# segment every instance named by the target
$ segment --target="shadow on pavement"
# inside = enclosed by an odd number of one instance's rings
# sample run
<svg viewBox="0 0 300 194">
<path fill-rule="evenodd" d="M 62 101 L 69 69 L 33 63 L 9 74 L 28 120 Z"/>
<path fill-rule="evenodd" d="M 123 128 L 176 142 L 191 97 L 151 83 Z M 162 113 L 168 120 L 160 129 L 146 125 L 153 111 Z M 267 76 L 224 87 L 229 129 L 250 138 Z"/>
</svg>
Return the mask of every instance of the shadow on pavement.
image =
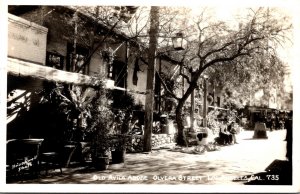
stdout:
<svg viewBox="0 0 300 194">
<path fill-rule="evenodd" d="M 246 176 L 249 181 L 243 184 L 248 185 L 292 185 L 292 163 L 288 161 L 284 160 L 275 160 L 266 168 L 265 172 L 260 172 L 252 175 L 248 175 Z"/>
<path fill-rule="evenodd" d="M 246 139 L 241 139 L 244 140 L 268 140 L 265 138 L 244 138 Z"/>
<path fill-rule="evenodd" d="M 172 176 L 201 176 L 206 177 L 208 171 L 213 172 L 217 172 L 225 167 L 226 163 L 213 163 L 206 161 L 201 161 L 197 155 L 187 154 L 181 153 L 182 160 L 173 159 L 180 156 L 176 153 L 167 151 L 162 153 L 158 152 L 154 152 L 149 154 L 134 154 L 128 158 L 123 164 L 117 165 L 111 165 L 107 170 L 101 171 L 96 171 L 93 167 L 87 166 L 76 168 L 63 169 L 63 174 L 59 174 L 54 171 L 50 172 L 48 176 L 40 176 L 39 178 L 32 180 L 27 180 L 23 182 L 16 182 L 19 183 L 35 183 L 50 184 L 54 183 L 59 184 L 66 184 L 70 183 L 77 184 L 192 184 L 208 184 L 212 181 L 203 178 L 201 181 L 185 181 L 157 180 L 153 179 L 153 176 L 159 177 Z M 108 177 L 137 176 L 141 175 L 147 176 L 148 180 L 135 181 L 121 180 L 123 179 L 116 180 L 112 180 Z M 95 175 L 97 177 L 106 177 L 106 180 L 94 180 Z M 191 157 L 185 157 L 189 155 Z M 131 157 L 135 155 L 135 157 Z"/>
</svg>

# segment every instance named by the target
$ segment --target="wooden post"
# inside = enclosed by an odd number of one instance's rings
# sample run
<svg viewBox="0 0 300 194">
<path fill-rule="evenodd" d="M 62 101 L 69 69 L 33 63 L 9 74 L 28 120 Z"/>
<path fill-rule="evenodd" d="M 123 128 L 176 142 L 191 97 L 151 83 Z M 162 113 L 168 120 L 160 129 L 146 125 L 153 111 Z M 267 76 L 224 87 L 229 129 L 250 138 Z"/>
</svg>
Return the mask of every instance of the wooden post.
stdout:
<svg viewBox="0 0 300 194">
<path fill-rule="evenodd" d="M 161 84 L 160 80 L 156 80 L 159 81 L 159 85 L 158 88 L 159 86 L 158 92 L 159 90 L 158 95 L 158 111 L 160 115 L 161 111 Z M 161 67 L 162 69 L 161 64 L 161 57 L 159 57 L 159 74 L 161 74 Z"/>
<path fill-rule="evenodd" d="M 159 21 L 158 22 L 159 17 L 158 13 L 159 11 L 159 7 L 155 6 L 151 6 L 150 17 L 150 30 L 149 34 L 150 38 L 149 43 L 148 65 L 147 78 L 146 95 L 145 104 L 145 123 L 144 142 L 143 149 L 146 153 L 152 150 L 151 139 L 152 133 L 153 117 L 153 113 L 154 91 L 154 82 L 155 76 L 154 78 L 155 68 L 155 60 L 157 41 L 157 37 Z"/>
<path fill-rule="evenodd" d="M 78 28 L 78 17 L 77 12 L 75 12 L 73 17 L 74 21 L 74 37 L 73 44 L 72 59 L 71 70 L 72 72 L 76 72 L 76 67 L 78 60 L 77 56 L 76 55 L 77 44 Z"/>
<path fill-rule="evenodd" d="M 194 89 L 191 93 L 191 100 L 190 115 L 190 130 L 193 131 L 194 129 L 194 116 L 195 106 L 194 93 Z M 192 68 L 190 72 L 191 74 L 191 81 L 193 78 L 193 73 L 194 75 Z"/>
<path fill-rule="evenodd" d="M 203 105 L 203 127 L 207 127 L 207 81 L 205 77 L 204 80 L 204 90 Z"/>
<path fill-rule="evenodd" d="M 125 81 L 124 81 L 125 95 L 127 92 L 127 85 L 128 71 L 128 61 L 129 47 L 128 41 L 126 41 L 125 44 L 125 63 L 126 67 L 125 78 L 124 77 Z"/>
</svg>

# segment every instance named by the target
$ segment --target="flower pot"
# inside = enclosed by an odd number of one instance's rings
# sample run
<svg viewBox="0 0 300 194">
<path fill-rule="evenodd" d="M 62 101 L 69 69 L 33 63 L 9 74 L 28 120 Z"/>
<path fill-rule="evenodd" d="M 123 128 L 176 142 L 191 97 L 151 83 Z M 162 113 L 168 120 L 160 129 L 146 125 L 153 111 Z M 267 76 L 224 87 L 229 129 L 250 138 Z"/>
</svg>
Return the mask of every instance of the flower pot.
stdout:
<svg viewBox="0 0 300 194">
<path fill-rule="evenodd" d="M 123 150 L 119 150 L 111 151 L 112 160 L 112 164 L 124 163 L 125 159 L 126 151 L 125 149 L 121 149 Z"/>
<path fill-rule="evenodd" d="M 107 156 L 97 156 L 99 157 L 94 157 L 93 160 L 93 162 L 95 169 L 100 170 L 104 170 L 108 169 L 109 163 L 109 157 Z"/>
</svg>

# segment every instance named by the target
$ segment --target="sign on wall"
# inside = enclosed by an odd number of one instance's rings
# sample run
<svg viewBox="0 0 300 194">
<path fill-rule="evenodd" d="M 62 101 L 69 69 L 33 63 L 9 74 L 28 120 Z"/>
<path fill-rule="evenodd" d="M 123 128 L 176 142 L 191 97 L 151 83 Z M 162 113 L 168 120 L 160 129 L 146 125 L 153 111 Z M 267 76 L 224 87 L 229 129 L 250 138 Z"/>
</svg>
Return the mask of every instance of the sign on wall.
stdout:
<svg viewBox="0 0 300 194">
<path fill-rule="evenodd" d="M 11 14 L 8 14 L 8 57 L 14 58 L 39 64 L 45 65 L 46 54 L 46 50 L 47 36 L 48 29 L 44 27 Z"/>
</svg>

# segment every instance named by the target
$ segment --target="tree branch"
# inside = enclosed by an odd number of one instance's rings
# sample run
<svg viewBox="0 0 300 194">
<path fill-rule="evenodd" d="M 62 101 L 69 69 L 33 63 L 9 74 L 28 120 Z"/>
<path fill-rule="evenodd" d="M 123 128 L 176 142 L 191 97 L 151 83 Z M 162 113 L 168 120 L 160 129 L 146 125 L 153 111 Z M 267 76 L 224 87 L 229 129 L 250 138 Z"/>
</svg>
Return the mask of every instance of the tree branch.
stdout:
<svg viewBox="0 0 300 194">
<path fill-rule="evenodd" d="M 180 74 L 179 72 L 179 75 L 186 79 L 189 84 L 191 83 L 190 78 L 190 77 L 186 75 L 181 72 Z"/>
<path fill-rule="evenodd" d="M 166 83 L 164 81 L 159 74 L 155 68 L 155 72 L 160 81 L 163 86 L 163 87 L 169 95 L 171 95 L 174 99 L 179 100 L 181 99 L 175 95 L 168 87 Z M 146 60 L 141 57 L 140 56 L 140 60 L 147 65 L 148 65 L 148 63 Z"/>
<path fill-rule="evenodd" d="M 161 77 L 157 71 L 156 69 L 155 71 L 156 75 L 159 75 L 156 77 L 158 77 L 160 81 L 163 86 L 163 88 L 167 91 L 165 92 L 174 98 L 174 99 L 179 100 L 181 99 L 175 95 L 168 87 L 167 85 Z"/>
<path fill-rule="evenodd" d="M 114 29 L 116 27 L 120 20 L 118 20 L 110 29 L 106 34 L 104 38 L 102 39 L 100 43 L 99 42 L 95 49 L 94 48 L 86 58 L 85 62 L 78 68 L 77 72 L 81 72 L 79 71 L 83 69 L 82 68 L 86 66 L 89 62 L 94 53 L 101 47 L 103 42 L 107 39 L 109 35 Z"/>
</svg>

